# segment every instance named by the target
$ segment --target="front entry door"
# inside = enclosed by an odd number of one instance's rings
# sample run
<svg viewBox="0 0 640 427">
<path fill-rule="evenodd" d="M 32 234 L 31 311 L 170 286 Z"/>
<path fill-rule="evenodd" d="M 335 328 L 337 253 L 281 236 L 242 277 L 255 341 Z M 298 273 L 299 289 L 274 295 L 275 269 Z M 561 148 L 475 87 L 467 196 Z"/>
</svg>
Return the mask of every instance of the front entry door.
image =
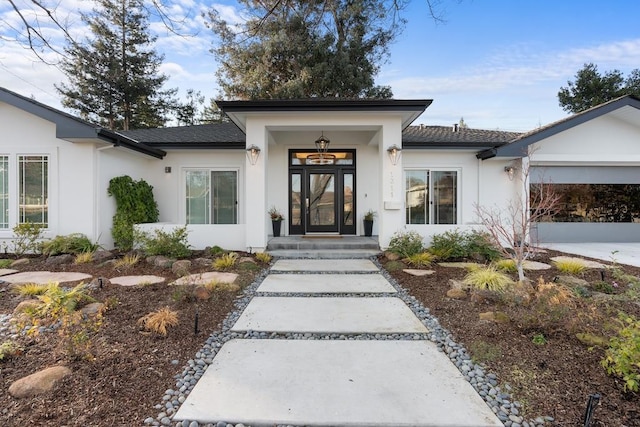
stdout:
<svg viewBox="0 0 640 427">
<path fill-rule="evenodd" d="M 305 156 L 314 152 L 308 151 L 292 151 L 289 175 L 290 198 L 289 221 L 290 234 L 323 233 L 355 234 L 355 197 L 354 190 L 355 179 L 354 158 L 355 152 L 340 152 L 332 153 L 334 157 L 334 163 L 315 164 L 308 161 Z"/>
<path fill-rule="evenodd" d="M 305 188 L 307 195 L 305 202 L 306 208 L 306 231 L 312 233 L 316 232 L 335 233 L 339 232 L 338 223 L 337 200 L 336 181 L 336 171 L 327 170 L 325 171 L 306 171 L 306 178 L 307 188 Z"/>
</svg>

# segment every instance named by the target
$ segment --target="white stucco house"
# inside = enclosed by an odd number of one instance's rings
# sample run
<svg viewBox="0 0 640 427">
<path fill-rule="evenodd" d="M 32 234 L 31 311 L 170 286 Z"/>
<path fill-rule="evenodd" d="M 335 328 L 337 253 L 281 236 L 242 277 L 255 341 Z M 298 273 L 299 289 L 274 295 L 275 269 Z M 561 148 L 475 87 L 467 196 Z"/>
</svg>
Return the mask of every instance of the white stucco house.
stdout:
<svg viewBox="0 0 640 427">
<path fill-rule="evenodd" d="M 475 205 L 504 206 L 522 193 L 521 170 L 531 164 L 531 183 L 545 182 L 565 193 L 561 214 L 552 222 L 538 225 L 537 234 L 541 241 L 640 241 L 640 124 L 640 99 L 624 97 L 527 134 L 438 126 L 410 125 L 431 104 L 431 100 L 329 100 L 222 101 L 218 104 L 231 120 L 227 123 L 119 132 L 109 131 L 0 87 L 0 233 L 0 241 L 10 242 L 14 225 L 26 221 L 46 224 L 45 237 L 81 232 L 108 248 L 114 246 L 110 231 L 116 203 L 106 194 L 110 178 L 123 175 L 147 181 L 153 187 L 162 222 L 145 227 L 188 226 L 190 244 L 195 248 L 217 245 L 227 249 L 259 251 L 267 248 L 272 232 L 267 210 L 273 206 L 283 212 L 282 235 L 337 234 L 347 237 L 364 234 L 362 219 L 367 210 L 377 211 L 374 232 L 382 249 L 396 231 L 417 230 L 429 244 L 430 236 L 450 229 L 478 227 Z"/>
</svg>

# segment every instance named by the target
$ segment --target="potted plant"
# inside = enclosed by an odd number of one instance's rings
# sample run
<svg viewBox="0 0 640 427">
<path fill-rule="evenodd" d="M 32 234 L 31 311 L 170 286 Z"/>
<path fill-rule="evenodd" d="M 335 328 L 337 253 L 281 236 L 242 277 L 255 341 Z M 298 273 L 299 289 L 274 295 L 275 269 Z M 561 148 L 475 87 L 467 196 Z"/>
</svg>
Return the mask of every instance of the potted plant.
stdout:
<svg viewBox="0 0 640 427">
<path fill-rule="evenodd" d="M 376 212 L 371 209 L 370 209 L 365 213 L 364 218 L 364 226 L 365 236 L 372 236 L 372 233 L 374 218 L 376 216 Z"/>
<path fill-rule="evenodd" d="M 273 237 L 279 237 L 281 232 L 281 224 L 284 217 L 274 205 L 268 210 L 268 214 L 272 221 Z"/>
</svg>

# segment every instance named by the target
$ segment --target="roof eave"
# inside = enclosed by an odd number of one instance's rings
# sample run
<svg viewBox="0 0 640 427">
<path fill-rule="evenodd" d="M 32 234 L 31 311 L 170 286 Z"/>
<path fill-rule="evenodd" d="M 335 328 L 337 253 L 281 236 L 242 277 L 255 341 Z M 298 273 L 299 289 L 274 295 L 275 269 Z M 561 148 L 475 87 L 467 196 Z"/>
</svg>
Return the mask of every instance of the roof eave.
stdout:
<svg viewBox="0 0 640 427">
<path fill-rule="evenodd" d="M 97 136 L 110 142 L 116 146 L 120 146 L 158 159 L 162 159 L 166 156 L 166 152 L 162 150 L 133 140 L 117 132 L 106 129 L 99 129 L 97 132 Z"/>
</svg>

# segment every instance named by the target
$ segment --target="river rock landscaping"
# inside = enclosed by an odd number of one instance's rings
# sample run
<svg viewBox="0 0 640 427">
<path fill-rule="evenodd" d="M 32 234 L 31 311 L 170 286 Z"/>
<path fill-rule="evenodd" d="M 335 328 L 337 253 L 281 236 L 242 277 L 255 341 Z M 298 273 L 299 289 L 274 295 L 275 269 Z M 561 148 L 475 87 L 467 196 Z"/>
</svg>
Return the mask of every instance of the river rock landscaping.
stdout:
<svg viewBox="0 0 640 427">
<path fill-rule="evenodd" d="M 0 425 L 30 425 L 57 426 L 172 425 L 171 416 L 225 341 L 234 337 L 229 330 L 263 278 L 268 266 L 248 254 L 225 272 L 238 274 L 234 287 L 221 286 L 196 293 L 194 285 L 172 286 L 167 284 L 187 275 L 209 272 L 214 257 L 207 252 L 196 252 L 176 269 L 167 259 L 148 258 L 126 267 L 117 263 L 125 254 L 102 254 L 100 260 L 81 264 L 51 262 L 47 257 L 32 257 L 10 266 L 19 272 L 38 271 L 78 272 L 91 275 L 90 297 L 106 304 L 99 329 L 91 336 L 91 343 L 83 357 L 70 357 L 58 325 L 41 325 L 37 335 L 20 335 L 10 322 L 16 306 L 26 299 L 13 293 L 14 284 L 0 283 L 0 343 L 13 341 L 18 347 L 1 360 Z M 420 269 L 382 256 L 377 260 L 401 293 L 401 297 L 430 329 L 429 337 L 453 361 L 506 424 L 582 425 L 587 398 L 593 393 L 601 394 L 600 405 L 595 409 L 592 426 L 640 426 L 639 394 L 624 391 L 622 380 L 608 375 L 600 364 L 605 349 L 575 335 L 588 332 L 588 337 L 609 339 L 618 309 L 640 317 L 639 301 L 625 298 L 628 285 L 614 281 L 608 268 L 591 268 L 574 275 L 561 274 L 550 259 L 563 253 L 540 253 L 535 260 L 551 267 L 545 270 L 529 270 L 526 275 L 535 282 L 540 276 L 545 283 L 559 283 L 572 290 L 570 303 L 557 306 L 540 306 L 530 294 L 528 303 L 507 299 L 490 292 L 472 292 L 459 284 L 468 271 L 458 266 L 442 266 L 435 262 Z M 52 366 L 66 366 L 72 373 L 56 381 L 52 389 L 32 397 L 16 398 L 7 392 L 13 382 Z M 167 330 L 166 336 L 143 329 L 137 320 L 166 306 L 177 313 L 177 324 Z M 164 277 L 167 281 L 124 286 L 111 283 L 109 277 L 140 275 Z M 341 339 L 345 337 L 297 334 L 289 339 Z M 618 265 L 624 273 L 638 278 L 640 269 Z M 431 272 L 425 275 L 403 271 L 407 268 Z M 382 339 L 423 339 L 415 336 L 388 337 Z M 252 338 L 278 338 L 256 334 Z M 346 337 L 352 339 L 365 339 L 369 337 Z M 460 292 L 447 295 L 453 289 Z"/>
</svg>

